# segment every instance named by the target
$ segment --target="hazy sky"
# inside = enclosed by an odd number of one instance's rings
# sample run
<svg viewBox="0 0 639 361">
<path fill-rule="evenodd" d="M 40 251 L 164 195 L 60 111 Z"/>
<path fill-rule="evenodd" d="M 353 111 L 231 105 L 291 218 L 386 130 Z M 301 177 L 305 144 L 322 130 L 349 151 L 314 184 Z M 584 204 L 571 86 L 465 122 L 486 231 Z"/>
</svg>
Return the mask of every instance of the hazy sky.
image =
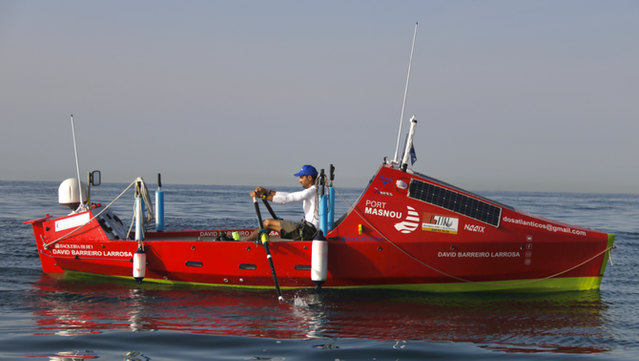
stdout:
<svg viewBox="0 0 639 361">
<path fill-rule="evenodd" d="M 157 1 L 0 1 L 0 180 L 60 180 L 76 176 L 70 117 L 74 114 L 81 173 L 100 168 L 103 182 L 130 182 L 139 175 L 152 184 L 160 172 L 164 183 L 228 184 L 297 186 L 297 179 L 292 176 L 305 163 L 324 169 L 336 165 L 336 187 L 364 187 L 386 156 L 393 158 L 415 23 L 419 23 L 404 125 L 413 113 L 418 119 L 415 145 L 418 158 L 415 170 L 471 190 L 557 191 L 639 193 L 639 1 Z"/>
</svg>

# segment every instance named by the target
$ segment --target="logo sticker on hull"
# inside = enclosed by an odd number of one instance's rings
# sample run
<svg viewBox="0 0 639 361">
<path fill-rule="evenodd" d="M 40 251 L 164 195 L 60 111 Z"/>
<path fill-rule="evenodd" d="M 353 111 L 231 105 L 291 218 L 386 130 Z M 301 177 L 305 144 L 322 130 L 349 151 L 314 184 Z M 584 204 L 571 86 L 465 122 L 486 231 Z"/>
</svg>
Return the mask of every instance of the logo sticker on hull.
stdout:
<svg viewBox="0 0 639 361">
<path fill-rule="evenodd" d="M 458 230 L 459 220 L 458 218 L 450 217 L 443 216 L 429 213 L 424 213 L 422 224 L 422 230 L 427 231 L 438 232 L 452 234 L 457 234 Z"/>
<path fill-rule="evenodd" d="M 414 231 L 418 228 L 420 220 L 418 214 L 413 207 L 407 206 L 407 214 L 405 219 L 401 222 L 395 224 L 395 228 L 402 233 L 410 233 Z"/>
<path fill-rule="evenodd" d="M 374 194 L 376 194 L 388 196 L 393 196 L 393 194 L 389 192 L 381 191 L 376 187 L 375 188 L 375 189 L 373 193 Z"/>
<path fill-rule="evenodd" d="M 84 213 L 79 215 L 63 219 L 55 222 L 55 231 L 57 232 L 68 229 L 77 227 L 85 224 L 89 222 L 91 217 L 89 213 Z"/>
<path fill-rule="evenodd" d="M 384 187 L 388 184 L 392 182 L 394 180 L 391 178 L 380 175 L 379 178 L 381 182 L 382 182 Z"/>
</svg>

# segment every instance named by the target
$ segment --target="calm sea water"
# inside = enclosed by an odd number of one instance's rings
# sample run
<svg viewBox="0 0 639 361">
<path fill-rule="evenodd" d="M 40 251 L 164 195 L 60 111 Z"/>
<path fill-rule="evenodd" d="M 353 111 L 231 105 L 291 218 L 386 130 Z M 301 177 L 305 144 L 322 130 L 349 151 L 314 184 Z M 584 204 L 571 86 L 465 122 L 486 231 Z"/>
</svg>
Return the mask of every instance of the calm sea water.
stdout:
<svg viewBox="0 0 639 361">
<path fill-rule="evenodd" d="M 532 359 L 639 359 L 639 313 L 636 306 L 639 297 L 637 252 L 639 248 L 639 195 L 546 193 L 478 192 L 490 198 L 539 215 L 616 234 L 618 251 L 612 254 L 613 266 L 608 266 L 601 290 L 595 291 L 529 295 L 505 294 L 431 294 L 404 292 L 305 290 L 284 292 L 285 302 L 278 302 L 274 291 L 245 291 L 211 288 L 173 287 L 123 281 L 115 283 L 97 279 L 55 279 L 42 274 L 32 231 L 23 221 L 49 215 L 56 216 L 66 214 L 67 210 L 56 203 L 58 183 L 46 182 L 0 182 L 0 359 L 12 360 L 35 359 L 68 360 L 95 358 L 106 360 L 319 360 Z M 255 227 L 256 219 L 248 192 L 252 187 L 165 185 L 166 229 L 237 227 Z M 92 190 L 92 201 L 108 205 L 128 184 L 104 184 Z M 123 219 L 132 217 L 133 193 L 129 191 L 113 206 Z M 274 205 L 275 211 L 285 219 L 301 219 L 301 205 L 286 205 Z M 338 189 L 351 203 L 358 197 L 361 189 Z M 348 207 L 340 200 L 337 205 L 339 215 Z"/>
</svg>

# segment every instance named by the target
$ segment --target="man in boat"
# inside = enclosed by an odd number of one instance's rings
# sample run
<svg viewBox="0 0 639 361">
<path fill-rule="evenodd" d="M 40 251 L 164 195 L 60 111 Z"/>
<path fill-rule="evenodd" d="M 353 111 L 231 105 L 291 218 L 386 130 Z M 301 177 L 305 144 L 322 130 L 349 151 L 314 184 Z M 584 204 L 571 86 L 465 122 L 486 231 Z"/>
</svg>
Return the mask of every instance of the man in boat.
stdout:
<svg viewBox="0 0 639 361">
<path fill-rule="evenodd" d="M 298 173 L 293 175 L 299 178 L 299 182 L 305 190 L 291 193 L 269 190 L 262 187 L 257 187 L 254 192 L 249 193 L 251 197 L 258 197 L 281 204 L 286 204 L 292 202 L 303 202 L 304 218 L 299 222 L 276 219 L 266 219 L 263 223 L 264 228 L 268 231 L 276 231 L 280 233 L 282 238 L 286 239 L 301 240 L 312 240 L 317 232 L 319 221 L 316 211 L 316 188 L 315 184 L 318 174 L 317 170 L 311 165 L 304 165 Z M 253 241 L 257 239 L 259 228 L 245 239 L 245 241 Z"/>
</svg>

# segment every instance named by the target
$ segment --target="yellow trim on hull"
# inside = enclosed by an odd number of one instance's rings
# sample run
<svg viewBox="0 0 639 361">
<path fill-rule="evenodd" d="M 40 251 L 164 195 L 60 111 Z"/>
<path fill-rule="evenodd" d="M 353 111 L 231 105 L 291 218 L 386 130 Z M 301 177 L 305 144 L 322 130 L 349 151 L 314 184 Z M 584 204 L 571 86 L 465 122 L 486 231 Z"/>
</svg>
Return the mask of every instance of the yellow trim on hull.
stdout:
<svg viewBox="0 0 639 361">
<path fill-rule="evenodd" d="M 541 293 L 590 290 L 599 288 L 603 277 L 575 277 L 573 278 L 560 278 L 550 279 L 534 282 L 535 280 L 498 281 L 490 282 L 490 285 L 478 283 L 442 283 L 420 284 L 382 285 L 370 286 L 334 287 L 344 289 L 387 289 L 441 293 L 482 292 L 505 292 L 528 293 Z"/>
<path fill-rule="evenodd" d="M 414 291 L 437 293 L 487 292 L 532 293 L 542 293 L 572 291 L 579 291 L 599 289 L 603 277 L 574 277 L 572 278 L 557 278 L 538 281 L 533 280 L 494 281 L 489 284 L 473 283 L 441 283 L 419 284 L 399 284 L 360 286 L 342 286 L 336 287 L 326 286 L 323 288 L 338 289 L 380 289 Z M 145 278 L 143 282 L 147 283 L 181 286 L 189 286 L 223 288 L 234 288 L 246 290 L 272 290 L 275 286 L 253 286 L 199 283 Z M 114 278 L 133 284 L 133 277 L 103 275 L 77 271 L 67 271 L 66 275 L 72 279 L 83 279 L 99 277 Z M 311 288 L 313 287 L 280 287 L 287 290 Z"/>
<path fill-rule="evenodd" d="M 191 286 L 200 287 L 223 288 L 234 288 L 248 290 L 246 289 L 265 290 L 275 289 L 275 286 L 251 286 L 235 285 L 204 283 L 180 281 L 176 281 L 160 279 L 144 278 L 142 282 L 148 284 L 175 286 Z M 67 279 L 85 281 L 89 281 L 92 279 L 99 278 L 116 279 L 124 284 L 124 283 L 136 285 L 135 281 L 132 277 L 124 276 L 106 275 L 80 271 L 66 270 L 64 276 Z M 282 289 L 297 289 L 304 288 L 306 287 L 279 287 Z"/>
</svg>

